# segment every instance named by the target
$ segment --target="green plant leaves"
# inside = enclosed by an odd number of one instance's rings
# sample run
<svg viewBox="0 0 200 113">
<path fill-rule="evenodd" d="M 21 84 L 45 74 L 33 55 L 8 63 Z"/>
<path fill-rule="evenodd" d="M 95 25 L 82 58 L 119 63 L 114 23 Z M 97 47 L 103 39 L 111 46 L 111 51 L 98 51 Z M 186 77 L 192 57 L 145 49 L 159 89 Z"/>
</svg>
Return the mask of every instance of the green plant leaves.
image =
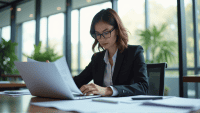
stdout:
<svg viewBox="0 0 200 113">
<path fill-rule="evenodd" d="M 16 72 L 18 71 L 14 70 L 14 61 L 17 61 L 18 59 L 15 53 L 15 46 L 19 45 L 15 42 L 14 43 L 12 42 L 10 41 L 12 40 L 6 41 L 2 38 L 0 45 L 0 74 L 5 74 L 9 73 L 12 74 L 16 74 Z"/>
<path fill-rule="evenodd" d="M 62 57 L 62 56 L 57 55 L 57 53 L 55 53 L 53 48 L 54 48 L 56 47 L 50 48 L 51 47 L 46 48 L 46 51 L 42 52 L 40 52 L 41 48 L 41 40 L 38 45 L 39 46 L 34 45 L 35 50 L 34 51 L 32 55 L 30 56 L 29 56 L 25 54 L 22 54 L 27 57 L 38 61 L 43 61 L 44 63 L 47 59 L 48 60 L 51 62 L 53 62 Z"/>
<path fill-rule="evenodd" d="M 159 29 L 154 25 L 152 28 L 144 30 L 139 30 L 139 34 L 137 35 L 141 36 L 140 43 L 141 41 L 142 45 L 146 51 L 147 50 L 150 49 L 150 52 L 152 56 L 152 59 L 150 60 L 146 59 L 146 63 L 154 63 L 167 62 L 171 62 L 175 61 L 175 51 L 177 44 L 176 42 L 172 41 L 166 41 L 162 35 L 162 34 L 165 30 L 167 26 L 167 24 L 162 24 L 161 28 Z"/>
<path fill-rule="evenodd" d="M 143 30 L 138 31 L 141 32 L 139 34 L 142 38 L 141 37 L 140 42 L 142 42 L 143 47 L 147 50 L 149 46 L 150 48 L 151 42 L 151 31 L 147 29 L 148 30 L 142 31 Z"/>
</svg>

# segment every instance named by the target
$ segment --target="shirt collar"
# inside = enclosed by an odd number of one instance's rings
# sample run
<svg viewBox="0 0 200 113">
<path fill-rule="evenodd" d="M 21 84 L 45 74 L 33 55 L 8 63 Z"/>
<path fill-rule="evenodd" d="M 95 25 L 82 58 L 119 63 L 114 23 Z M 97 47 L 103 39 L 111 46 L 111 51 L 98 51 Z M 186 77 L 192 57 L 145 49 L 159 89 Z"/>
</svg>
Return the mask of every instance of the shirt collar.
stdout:
<svg viewBox="0 0 200 113">
<path fill-rule="evenodd" d="M 104 56 L 104 60 L 107 65 L 109 62 L 108 54 L 108 50 L 107 49 Z M 117 55 L 118 49 L 117 50 L 113 56 L 112 58 L 114 64 L 115 63 Z"/>
</svg>

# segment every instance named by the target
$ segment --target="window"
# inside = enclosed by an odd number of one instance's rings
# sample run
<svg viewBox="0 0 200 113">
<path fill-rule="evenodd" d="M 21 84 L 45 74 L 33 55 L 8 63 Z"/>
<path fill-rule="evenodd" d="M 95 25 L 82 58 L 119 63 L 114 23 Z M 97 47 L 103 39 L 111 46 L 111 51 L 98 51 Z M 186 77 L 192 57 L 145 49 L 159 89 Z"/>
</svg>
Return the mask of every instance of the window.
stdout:
<svg viewBox="0 0 200 113">
<path fill-rule="evenodd" d="M 9 41 L 11 37 L 10 38 L 11 31 L 11 27 L 9 26 L 4 27 L 2 29 L 2 33 L 1 31 L 2 35 L 2 39 L 3 38 L 7 41 Z"/>
<path fill-rule="evenodd" d="M 62 13 L 58 13 L 60 14 L 54 14 L 56 15 L 49 16 L 48 31 L 48 43 L 50 48 L 54 48 L 55 52 L 55 54 L 56 52 L 58 56 L 63 55 L 63 46 L 64 30 L 64 14 Z"/>
<path fill-rule="evenodd" d="M 176 45 L 174 51 L 171 51 L 172 54 L 174 58 L 175 58 L 173 62 L 167 62 L 168 64 L 168 68 L 178 68 L 179 63 L 178 62 L 178 41 L 177 16 L 177 1 L 175 0 L 149 0 L 149 10 L 150 24 L 150 28 L 151 30 L 153 26 L 156 26 L 157 29 L 160 30 L 162 25 L 165 24 L 167 25 L 166 29 L 161 33 L 162 38 L 158 41 L 166 41 L 164 42 L 168 43 L 172 42 L 177 44 Z M 179 75 L 178 71 L 179 70 L 175 71 L 169 70 L 171 71 L 166 71 L 165 78 L 165 87 L 169 87 L 170 91 L 169 89 L 168 95 L 175 96 L 179 96 Z M 151 54 L 153 53 L 150 54 L 150 58 L 152 58 L 152 55 L 158 53 L 156 50 L 155 53 Z"/>
<path fill-rule="evenodd" d="M 194 68 L 194 45 L 193 26 L 194 28 L 193 24 L 193 20 L 192 5 L 192 0 L 184 0 L 185 8 L 185 13 L 186 29 L 186 47 L 187 63 L 187 67 L 191 67 Z"/>
<path fill-rule="evenodd" d="M 154 25 L 158 28 L 156 29 L 161 29 L 161 26 L 164 24 L 168 25 L 167 26 L 165 30 L 161 33 L 162 39 L 161 37 L 161 41 L 172 41 L 176 43 L 176 48 L 172 53 L 175 59 L 174 62 L 168 62 L 168 66 L 171 67 L 178 67 L 178 37 L 177 20 L 177 1 L 171 0 L 161 0 L 163 1 L 157 0 L 149 0 L 149 8 L 150 14 L 149 12 L 150 18 L 150 29 L 151 27 L 151 30 Z M 154 54 L 156 54 L 155 52 Z M 152 54 L 151 55 L 152 57 Z"/>
<path fill-rule="evenodd" d="M 123 23 L 123 24 L 128 31 L 128 34 L 129 40 L 128 44 L 135 45 L 139 45 L 141 44 L 139 40 L 141 38 L 138 35 L 137 29 L 138 30 L 144 30 L 145 28 L 145 0 L 118 0 L 118 13 Z"/>
<path fill-rule="evenodd" d="M 79 10 L 73 10 L 71 14 L 71 56 L 72 54 L 71 58 L 72 60 L 71 65 L 72 73 L 73 77 L 74 75 L 78 75 L 78 37 L 79 33 L 78 28 L 79 30 L 78 26 L 79 28 Z"/>
<path fill-rule="evenodd" d="M 198 32 L 199 34 L 198 35 L 200 36 L 200 26 L 199 28 L 200 24 L 200 17 L 199 19 L 200 15 L 200 1 L 198 0 L 197 1 L 197 10 L 198 24 Z M 199 46 L 198 44 L 199 48 L 199 60 L 200 58 L 200 37 L 199 39 L 199 44 L 198 42 Z M 199 61 L 199 67 L 200 65 L 200 59 Z M 200 74 L 200 71 L 199 72 Z M 199 94 L 200 94 L 200 93 L 199 92 Z"/>
<path fill-rule="evenodd" d="M 22 25 L 22 53 L 30 56 L 30 54 L 31 56 L 34 50 L 35 38 L 35 20 L 31 20 L 33 21 L 24 22 Z M 27 56 L 26 58 L 23 54 L 22 59 L 22 61 L 27 61 Z"/>
<path fill-rule="evenodd" d="M 44 17 L 40 19 L 40 40 L 42 43 L 41 48 L 41 52 L 45 51 L 45 49 L 47 46 L 47 17 Z"/>
</svg>

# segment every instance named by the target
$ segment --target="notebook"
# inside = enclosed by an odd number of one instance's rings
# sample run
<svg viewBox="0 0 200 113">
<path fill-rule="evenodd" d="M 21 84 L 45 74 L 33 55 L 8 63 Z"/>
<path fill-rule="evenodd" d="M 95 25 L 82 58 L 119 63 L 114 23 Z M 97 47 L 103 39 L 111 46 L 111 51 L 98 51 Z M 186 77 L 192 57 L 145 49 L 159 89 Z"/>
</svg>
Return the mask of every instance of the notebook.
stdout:
<svg viewBox="0 0 200 113">
<path fill-rule="evenodd" d="M 98 95 L 84 96 L 82 93 L 76 85 L 69 70 L 66 60 L 65 56 L 63 56 L 63 57 L 54 62 L 47 63 L 45 62 L 39 62 L 29 58 L 28 57 L 27 62 L 19 62 L 15 61 L 14 63 L 31 94 L 35 96 L 42 97 L 56 98 L 63 99 L 71 99 L 69 100 L 78 99 L 83 99 L 90 98 L 99 97 L 102 95 Z"/>
</svg>

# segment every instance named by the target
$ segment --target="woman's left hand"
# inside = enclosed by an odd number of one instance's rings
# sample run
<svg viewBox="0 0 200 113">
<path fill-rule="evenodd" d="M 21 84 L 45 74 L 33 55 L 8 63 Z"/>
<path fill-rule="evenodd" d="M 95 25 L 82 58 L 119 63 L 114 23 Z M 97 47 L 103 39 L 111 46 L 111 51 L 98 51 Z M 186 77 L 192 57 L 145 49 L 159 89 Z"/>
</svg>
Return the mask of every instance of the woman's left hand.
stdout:
<svg viewBox="0 0 200 113">
<path fill-rule="evenodd" d="M 82 93 L 87 95 L 87 96 L 91 94 L 95 94 L 93 95 L 97 94 L 103 96 L 111 96 L 113 92 L 111 88 L 109 87 L 102 87 L 93 83 L 87 85 L 83 85 L 80 89 Z"/>
</svg>

